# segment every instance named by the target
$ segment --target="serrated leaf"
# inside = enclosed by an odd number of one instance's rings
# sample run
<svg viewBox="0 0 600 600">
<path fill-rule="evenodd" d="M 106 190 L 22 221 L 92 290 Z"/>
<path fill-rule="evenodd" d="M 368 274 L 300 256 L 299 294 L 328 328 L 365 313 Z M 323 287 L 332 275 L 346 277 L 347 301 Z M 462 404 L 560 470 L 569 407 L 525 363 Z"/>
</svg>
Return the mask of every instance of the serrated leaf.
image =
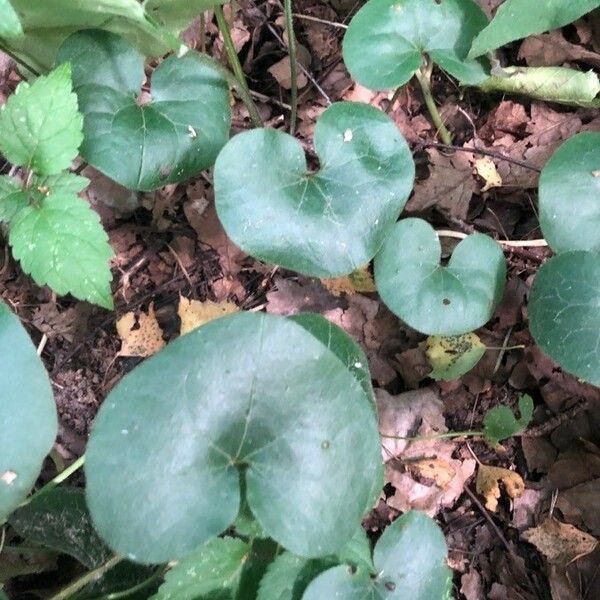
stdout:
<svg viewBox="0 0 600 600">
<path fill-rule="evenodd" d="M 229 591 L 233 595 L 238 586 L 244 565 L 248 558 L 251 546 L 237 538 L 213 538 L 191 554 L 180 561 L 165 574 L 165 580 L 151 600 L 187 600 L 205 597 L 212 592 L 221 591 Z"/>
<path fill-rule="evenodd" d="M 71 62 L 73 70 L 73 82 L 84 118 L 85 140 L 80 150 L 82 157 L 91 165 L 128 189 L 147 191 L 185 180 L 212 166 L 219 152 L 228 139 L 231 118 L 227 80 L 217 62 L 192 50 L 182 57 L 172 56 L 163 61 L 153 72 L 151 82 L 151 100 L 141 106 L 137 100 L 145 77 L 143 57 L 124 39 L 107 31 L 87 30 L 74 33 L 62 45 L 57 58 L 57 62 Z"/>
<path fill-rule="evenodd" d="M 28 504 L 17 510 L 8 521 L 18 534 L 30 542 L 62 552 L 75 558 L 89 569 L 94 569 L 104 563 L 110 556 L 110 551 L 103 543 L 94 529 L 87 509 L 84 492 L 80 489 L 59 487 L 39 495 Z"/>
<path fill-rule="evenodd" d="M 401 220 L 395 225 L 374 262 L 376 286 L 384 303 L 398 316 L 410 326 L 423 333 L 431 335 L 460 335 L 477 329 L 489 320 L 501 298 L 505 283 L 506 265 L 502 249 L 492 238 L 482 234 L 472 234 L 457 244 L 446 267 L 441 265 L 441 246 L 434 229 L 425 220 L 410 218 Z"/>
<path fill-rule="evenodd" d="M 0 111 L 0 151 L 11 163 L 31 169 L 39 175 L 53 175 L 69 167 L 73 159 L 77 156 L 79 147 L 83 139 L 82 129 L 83 117 L 78 111 L 77 96 L 72 92 L 71 71 L 69 65 L 62 65 L 47 75 L 38 78 L 31 84 L 22 81 Z"/>
<path fill-rule="evenodd" d="M 574 136 L 560 146 L 543 168 L 540 178 L 539 189 L 539 218 L 542 231 L 551 248 L 558 253 L 574 250 L 600 251 L 600 133 L 592 132 L 585 132 Z M 574 201 L 566 201 L 567 197 Z"/>
<path fill-rule="evenodd" d="M 20 36 L 24 33 L 18 16 L 11 4 L 9 0 L 0 0 L 0 38 L 8 39 Z"/>
<path fill-rule="evenodd" d="M 600 288 L 600 252 L 573 251 L 554 256 L 541 267 L 536 276 L 530 292 L 528 309 L 530 330 L 538 346 L 564 369 L 595 385 L 600 386 Z"/>
<path fill-rule="evenodd" d="M 128 374 L 108 396 L 98 414 L 86 453 L 87 499 L 95 526 L 113 550 L 139 562 L 156 563 L 182 557 L 231 525 L 240 511 L 240 474 L 245 478 L 245 496 L 255 518 L 275 541 L 302 556 L 325 556 L 339 550 L 351 538 L 367 506 L 379 473 L 380 443 L 374 410 L 360 383 L 328 347 L 294 321 L 262 313 L 239 313 L 220 318 L 182 336 Z M 149 530 L 148 523 L 161 523 L 160 530 Z M 318 513 L 319 527 L 313 524 Z"/>
<path fill-rule="evenodd" d="M 0 222 L 9 223 L 16 213 L 28 203 L 28 195 L 15 180 L 8 176 L 0 176 Z"/>
<path fill-rule="evenodd" d="M 315 128 L 314 143 L 322 167 L 317 173 L 309 173 L 303 148 L 292 136 L 272 129 L 262 128 L 236 135 L 225 146 L 216 161 L 214 175 L 216 209 L 226 231 L 235 244 L 252 256 L 315 277 L 333 277 L 347 274 L 363 266 L 373 258 L 407 201 L 414 179 L 414 163 L 408 145 L 390 118 L 378 109 L 362 103 L 341 102 L 331 105 L 320 117 Z"/>
<path fill-rule="evenodd" d="M 469 56 L 473 58 L 486 54 L 512 41 L 559 28 L 575 21 L 585 14 L 600 6 L 600 0 L 506 0 L 498 9 L 492 21 L 477 36 L 473 41 Z"/>
<path fill-rule="evenodd" d="M 22 269 L 31 276 L 38 285 L 47 285 L 57 293 L 62 295 L 70 293 L 79 299 L 88 301 L 110 309 L 113 305 L 110 287 L 111 275 L 108 263 L 113 253 L 98 215 L 85 200 L 74 195 L 58 192 L 46 196 L 40 204 L 33 204 L 21 209 L 11 222 L 9 240 L 15 258 L 20 261 Z"/>
<path fill-rule="evenodd" d="M 533 414 L 533 399 L 528 395 L 524 394 L 519 399 L 518 403 L 520 416 L 517 420 L 509 407 L 503 405 L 497 406 L 488 411 L 484 419 L 484 431 L 485 438 L 489 445 L 495 447 L 502 440 L 517 434 L 524 430 L 530 422 Z"/>
<path fill-rule="evenodd" d="M 476 84 L 486 79 L 486 71 L 480 62 L 466 60 L 473 38 L 487 25 L 487 18 L 479 6 L 470 0 L 445 0 L 441 2 L 434 0 L 370 0 L 353 18 L 345 35 L 343 45 L 344 61 L 354 79 L 370 89 L 385 90 L 399 87 L 407 82 L 423 64 L 425 54 L 440 67 L 464 83 Z"/>
<path fill-rule="evenodd" d="M 20 504 L 26 496 L 38 477 L 44 459 L 52 447 L 57 431 L 57 416 L 49 378 L 32 342 L 16 316 L 0 300 L 0 405 L 0 437 L 3 447 L 0 457 L 0 523 Z"/>
<path fill-rule="evenodd" d="M 428 376 L 436 380 L 455 380 L 472 369 L 484 355 L 486 347 L 475 333 L 468 333 L 457 336 L 431 336 L 427 338 L 426 353 L 428 360 L 433 369 Z"/>
</svg>

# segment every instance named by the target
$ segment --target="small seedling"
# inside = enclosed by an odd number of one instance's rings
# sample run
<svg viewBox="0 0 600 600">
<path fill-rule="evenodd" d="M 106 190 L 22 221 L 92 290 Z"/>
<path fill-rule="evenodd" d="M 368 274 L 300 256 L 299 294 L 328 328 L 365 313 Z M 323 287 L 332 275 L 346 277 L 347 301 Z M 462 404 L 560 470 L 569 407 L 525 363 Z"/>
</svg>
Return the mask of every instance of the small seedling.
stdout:
<svg viewBox="0 0 600 600">
<path fill-rule="evenodd" d="M 522 395 L 519 399 L 518 403 L 520 414 L 520 418 L 516 419 L 513 413 L 508 407 L 503 405 L 497 406 L 488 411 L 484 419 L 484 436 L 486 440 L 491 447 L 495 447 L 500 441 L 509 437 L 516 435 L 526 429 L 530 422 L 533 415 L 533 399 L 528 395 Z"/>
</svg>

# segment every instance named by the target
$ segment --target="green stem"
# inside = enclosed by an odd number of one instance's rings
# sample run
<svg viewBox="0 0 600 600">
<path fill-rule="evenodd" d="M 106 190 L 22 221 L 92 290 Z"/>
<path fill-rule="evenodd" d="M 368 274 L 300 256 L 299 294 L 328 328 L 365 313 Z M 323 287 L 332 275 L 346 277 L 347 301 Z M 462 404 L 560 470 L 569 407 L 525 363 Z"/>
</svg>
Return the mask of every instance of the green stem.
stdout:
<svg viewBox="0 0 600 600">
<path fill-rule="evenodd" d="M 122 598 L 126 598 L 144 589 L 160 578 L 166 571 L 166 567 L 157 569 L 150 577 L 133 587 L 123 591 L 111 593 L 106 596 L 104 600 L 121 600 Z"/>
<path fill-rule="evenodd" d="M 430 85 L 432 68 L 431 62 L 429 63 L 416 72 L 416 77 L 420 85 L 426 105 L 432 120 L 443 143 L 450 145 L 452 144 L 452 139 L 451 135 L 445 126 L 442 119 L 432 94 Z"/>
<path fill-rule="evenodd" d="M 291 0 L 284 0 L 284 8 L 286 20 L 286 27 L 288 39 L 288 47 L 290 63 L 291 85 L 291 105 L 290 128 L 290 134 L 294 135 L 296 127 L 297 116 L 298 96 L 297 69 L 296 43 L 293 25 L 293 17 Z"/>
<path fill-rule="evenodd" d="M 253 100 L 238 56 L 234 46 L 229 27 L 224 15 L 223 9 L 221 5 L 215 5 L 214 10 L 217 21 L 218 27 L 223 37 L 225 47 L 230 65 L 236 78 L 238 91 L 248 110 L 251 119 L 255 127 L 262 127 L 263 123 L 257 108 Z"/>
<path fill-rule="evenodd" d="M 108 560 L 107 562 L 95 569 L 87 573 L 67 586 L 57 594 L 51 597 L 49 600 L 65 600 L 75 595 L 76 593 L 87 585 L 99 579 L 103 575 L 124 559 L 122 557 L 115 555 Z"/>
<path fill-rule="evenodd" d="M 442 433 L 429 436 L 420 436 L 410 437 L 389 435 L 380 433 L 380 436 L 387 439 L 393 439 L 404 440 L 413 442 L 418 441 L 428 441 L 442 439 L 448 439 L 467 436 L 471 437 L 484 435 L 484 431 L 468 430 L 464 431 Z"/>
</svg>

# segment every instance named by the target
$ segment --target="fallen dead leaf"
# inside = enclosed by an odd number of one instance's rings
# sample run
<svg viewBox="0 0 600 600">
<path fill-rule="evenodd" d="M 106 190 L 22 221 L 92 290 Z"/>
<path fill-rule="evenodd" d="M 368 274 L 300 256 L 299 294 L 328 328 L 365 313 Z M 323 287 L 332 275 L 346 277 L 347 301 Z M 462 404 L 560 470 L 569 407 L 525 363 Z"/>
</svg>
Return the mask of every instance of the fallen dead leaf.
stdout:
<svg viewBox="0 0 600 600">
<path fill-rule="evenodd" d="M 116 323 L 117 332 L 122 341 L 122 347 L 116 356 L 129 357 L 147 357 L 153 355 L 165 346 L 165 343 L 162 336 L 162 332 L 155 315 L 153 304 L 150 304 L 148 313 L 141 312 L 137 318 L 133 312 L 129 312 L 122 316 Z"/>
<path fill-rule="evenodd" d="M 566 40 L 561 30 L 557 30 L 544 34 L 526 38 L 519 49 L 518 58 L 525 59 L 528 66 L 562 66 L 565 62 L 572 61 L 580 62 L 591 66 L 600 69 L 600 55 L 594 52 L 587 50 L 583 47 L 572 43 Z"/>
<path fill-rule="evenodd" d="M 178 315 L 181 319 L 180 332 L 181 336 L 213 320 L 226 315 L 234 313 L 239 311 L 238 306 L 233 303 L 225 301 L 218 302 L 208 301 L 202 302 L 195 300 L 190 300 L 180 295 L 178 310 Z"/>
<path fill-rule="evenodd" d="M 321 280 L 322 283 L 329 292 L 338 297 L 343 294 L 364 293 L 371 293 L 376 291 L 376 289 L 373 277 L 367 267 L 363 267 L 353 271 L 349 276 Z"/>
<path fill-rule="evenodd" d="M 281 87 L 287 90 L 291 89 L 291 66 L 290 57 L 287 55 L 279 61 L 268 68 L 268 72 L 272 75 Z M 301 44 L 296 44 L 297 54 L 297 62 L 305 67 L 310 66 L 311 58 L 310 52 Z M 308 79 L 302 70 L 298 68 L 297 77 L 297 83 L 298 89 L 304 88 L 308 84 Z"/>
<path fill-rule="evenodd" d="M 474 167 L 477 174 L 484 180 L 485 184 L 481 191 L 481 192 L 485 192 L 490 189 L 502 186 L 502 179 L 498 172 L 494 161 L 489 157 L 483 157 L 474 161 Z"/>
<path fill-rule="evenodd" d="M 538 526 L 524 531 L 521 537 L 535 546 L 547 559 L 549 563 L 565 567 L 577 559 L 590 553 L 594 550 L 598 542 L 594 537 L 569 524 L 563 523 L 552 517 L 548 517 L 545 521 Z"/>
<path fill-rule="evenodd" d="M 487 509 L 496 512 L 498 505 L 498 501 L 501 495 L 500 483 L 502 483 L 507 494 L 513 499 L 521 496 L 525 490 L 525 486 L 522 477 L 517 473 L 504 468 L 480 464 L 476 480 L 476 488 L 477 492 L 485 497 L 485 504 Z"/>
</svg>

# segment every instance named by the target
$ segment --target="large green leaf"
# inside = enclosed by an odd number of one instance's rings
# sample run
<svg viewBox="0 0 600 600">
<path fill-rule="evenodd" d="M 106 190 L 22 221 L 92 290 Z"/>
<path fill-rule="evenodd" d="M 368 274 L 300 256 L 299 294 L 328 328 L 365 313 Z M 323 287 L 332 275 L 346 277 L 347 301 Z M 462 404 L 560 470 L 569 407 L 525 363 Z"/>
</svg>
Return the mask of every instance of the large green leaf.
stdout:
<svg viewBox="0 0 600 600">
<path fill-rule="evenodd" d="M 227 233 L 238 246 L 253 256 L 312 276 L 329 277 L 347 274 L 371 261 L 407 201 L 414 180 L 414 165 L 409 148 L 394 123 L 383 113 L 374 107 L 359 103 L 340 102 L 332 105 L 320 117 L 315 128 L 314 145 L 322 167 L 315 173 L 309 173 L 303 149 L 299 142 L 287 134 L 271 129 L 258 129 L 237 135 L 225 147 L 217 159 L 214 173 L 216 208 Z"/>
<path fill-rule="evenodd" d="M 477 57 L 494 50 L 512 41 L 520 39 L 564 26 L 576 20 L 585 14 L 600 6 L 600 0 L 506 0 L 498 9 L 496 15 L 487 27 L 480 32 L 474 40 L 469 55 L 471 57 Z"/>
<path fill-rule="evenodd" d="M 76 33 L 67 39 L 59 51 L 57 61 L 72 63 L 74 87 L 84 116 L 84 142 L 80 151 L 85 160 L 111 178 L 129 189 L 150 190 L 188 179 L 213 164 L 220 150 L 229 138 L 230 112 L 227 81 L 218 65 L 207 57 L 192 51 L 180 58 L 173 56 L 161 63 L 152 76 L 151 101 L 140 107 L 138 100 L 144 76 L 144 58 L 125 39 L 105 31 L 89 30 Z"/>
<path fill-rule="evenodd" d="M 20 209 L 27 205 L 28 201 L 28 194 L 22 190 L 17 181 L 8 176 L 0 176 L 0 222 L 10 223 L 10 221 Z"/>
<path fill-rule="evenodd" d="M 502 250 L 494 240 L 482 234 L 470 235 L 456 246 L 447 266 L 441 266 L 441 246 L 435 231 L 427 222 L 420 219 L 410 218 L 398 222 L 386 240 L 382 249 L 375 259 L 375 277 L 377 289 L 386 305 L 405 322 L 418 331 L 431 335 L 459 335 L 472 331 L 485 324 L 491 317 L 502 295 L 506 273 L 506 265 Z"/>
<path fill-rule="evenodd" d="M 57 431 L 57 416 L 50 381 L 31 341 L 17 318 L 4 303 L 0 302 L 0 438 L 2 445 L 0 456 L 0 523 L 4 520 L 24 499 L 38 477 L 44 458 L 52 447 Z"/>
<path fill-rule="evenodd" d="M 450 569 L 446 566 L 447 549 L 444 535 L 434 521 L 422 513 L 411 511 L 402 516 L 386 529 L 374 549 L 375 576 L 365 569 L 353 569 L 346 566 L 338 566 L 324 572 L 311 583 L 303 596 L 303 600 L 319 600 L 334 598 L 349 600 L 445 600 L 449 598 L 452 580 Z"/>
<path fill-rule="evenodd" d="M 47 492 L 42 493 L 25 506 L 15 511 L 8 521 L 17 533 L 29 541 L 73 556 L 89 569 L 93 569 L 103 564 L 110 557 L 110 551 L 103 543 L 94 530 L 86 505 L 84 492 L 80 489 L 59 487 Z"/>
<path fill-rule="evenodd" d="M 68 64 L 59 67 L 46 76 L 37 78 L 31 85 L 26 82 L 22 82 L 0 111 L 0 152 L 13 164 L 26 167 L 41 175 L 49 175 L 56 174 L 68 167 L 76 156 L 83 137 L 82 132 L 82 115 L 78 112 L 77 98 L 72 91 L 71 72 Z"/>
<path fill-rule="evenodd" d="M 600 252 L 573 251 L 564 253 L 552 258 L 544 264 L 538 272 L 531 289 L 528 308 L 531 333 L 541 349 L 565 369 L 599 387 L 600 384 Z"/>
<path fill-rule="evenodd" d="M 23 30 L 19 18 L 9 0 L 0 0 L 0 37 L 5 39 L 10 38 L 17 37 L 23 34 Z"/>
<path fill-rule="evenodd" d="M 558 253 L 573 250 L 589 250 L 600 251 L 600 133 L 587 132 L 578 134 L 562 144 L 543 168 L 539 186 L 539 213 L 540 223 L 544 236 L 553 250 Z"/>
<path fill-rule="evenodd" d="M 283 546 L 302 556 L 324 556 L 340 549 L 353 534 L 371 496 L 380 460 L 379 439 L 374 411 L 359 382 L 332 351 L 301 326 L 291 320 L 266 314 L 240 313 L 211 322 L 177 340 L 126 376 L 107 398 L 98 415 L 88 447 L 86 464 L 88 504 L 97 529 L 114 550 L 140 562 L 159 562 L 183 556 L 232 524 L 240 507 L 240 476 L 245 478 L 247 505 L 267 533 Z"/>
<path fill-rule="evenodd" d="M 353 78 L 370 89 L 385 90 L 398 87 L 406 83 L 423 64 L 424 55 L 428 55 L 440 67 L 464 83 L 476 84 L 486 79 L 485 70 L 479 62 L 466 60 L 473 38 L 484 28 L 488 21 L 481 9 L 471 0 L 370 0 L 353 18 L 344 38 L 343 49 L 344 61 Z"/>
<path fill-rule="evenodd" d="M 38 285 L 48 285 L 57 293 L 63 295 L 69 293 L 80 299 L 108 308 L 113 306 L 110 283 L 112 277 L 108 262 L 114 254 L 108 242 L 108 237 L 101 224 L 99 216 L 86 201 L 77 196 L 64 186 L 74 186 L 74 190 L 86 179 L 66 174 L 59 179 L 53 180 L 61 182 L 54 188 L 48 187 L 45 193 L 39 193 L 40 199 L 22 208 L 11 220 L 9 239 L 14 257 L 20 261 L 22 269 L 32 277 Z"/>
</svg>

